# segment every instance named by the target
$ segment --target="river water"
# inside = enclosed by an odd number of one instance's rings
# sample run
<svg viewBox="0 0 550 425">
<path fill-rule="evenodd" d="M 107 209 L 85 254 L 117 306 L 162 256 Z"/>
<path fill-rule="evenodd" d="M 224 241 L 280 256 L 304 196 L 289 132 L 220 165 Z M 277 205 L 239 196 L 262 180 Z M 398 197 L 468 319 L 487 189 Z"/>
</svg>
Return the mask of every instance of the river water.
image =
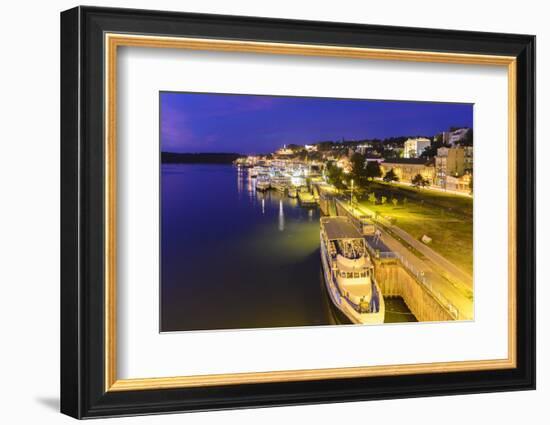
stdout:
<svg viewBox="0 0 550 425">
<path fill-rule="evenodd" d="M 319 210 L 300 207 L 296 200 L 272 190 L 265 193 L 255 191 L 255 179 L 249 179 L 246 170 L 240 170 L 230 165 L 190 164 L 163 164 L 161 170 L 161 332 L 174 331 L 326 325 L 349 323 L 331 304 L 324 286 L 319 255 Z M 386 322 L 414 320 L 401 299 L 389 300 L 391 307 L 386 316 Z"/>
</svg>

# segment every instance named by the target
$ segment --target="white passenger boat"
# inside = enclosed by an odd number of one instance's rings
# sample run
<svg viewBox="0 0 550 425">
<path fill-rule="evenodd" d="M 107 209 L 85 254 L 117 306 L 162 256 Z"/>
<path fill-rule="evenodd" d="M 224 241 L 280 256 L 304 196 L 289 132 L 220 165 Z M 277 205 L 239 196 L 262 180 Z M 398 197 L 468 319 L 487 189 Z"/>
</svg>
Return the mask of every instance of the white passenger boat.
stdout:
<svg viewBox="0 0 550 425">
<path fill-rule="evenodd" d="M 320 232 L 321 258 L 327 290 L 333 303 L 353 324 L 379 324 L 384 322 L 385 306 L 383 296 L 374 276 L 374 266 L 367 251 L 364 238 L 347 217 L 335 216 L 337 217 L 322 217 L 320 223 Z"/>
<path fill-rule="evenodd" d="M 270 189 L 271 188 L 271 184 L 270 179 L 268 175 L 261 174 L 257 177 L 256 184 L 256 190 L 261 191 L 266 191 Z"/>
</svg>

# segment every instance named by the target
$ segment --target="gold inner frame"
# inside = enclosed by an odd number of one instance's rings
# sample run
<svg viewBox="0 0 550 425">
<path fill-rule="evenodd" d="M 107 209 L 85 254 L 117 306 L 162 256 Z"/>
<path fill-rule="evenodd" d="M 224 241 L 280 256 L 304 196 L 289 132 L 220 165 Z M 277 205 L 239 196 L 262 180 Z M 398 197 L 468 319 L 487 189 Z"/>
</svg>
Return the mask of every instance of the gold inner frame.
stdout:
<svg viewBox="0 0 550 425">
<path fill-rule="evenodd" d="M 105 391 L 119 391 L 261 383 L 412 374 L 505 369 L 516 367 L 516 165 L 516 83 L 516 57 L 486 55 L 330 46 L 189 38 L 167 37 L 105 33 L 105 53 L 105 236 Z M 122 46 L 239 52 L 291 55 L 317 56 L 400 61 L 502 66 L 507 67 L 508 77 L 508 297 L 508 357 L 504 359 L 354 367 L 205 375 L 127 379 L 118 379 L 116 369 L 117 356 L 116 293 L 116 207 L 116 183 L 117 49 Z"/>
</svg>

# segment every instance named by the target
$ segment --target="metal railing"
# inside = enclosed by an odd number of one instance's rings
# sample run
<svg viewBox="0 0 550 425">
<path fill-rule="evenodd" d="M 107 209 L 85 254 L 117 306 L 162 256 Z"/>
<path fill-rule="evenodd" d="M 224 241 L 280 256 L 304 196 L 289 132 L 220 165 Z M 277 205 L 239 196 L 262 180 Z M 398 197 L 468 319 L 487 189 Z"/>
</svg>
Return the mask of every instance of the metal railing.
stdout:
<svg viewBox="0 0 550 425">
<path fill-rule="evenodd" d="M 455 320 L 459 318 L 459 311 L 455 305 L 450 302 L 447 298 L 434 288 L 432 284 L 426 276 L 424 271 L 418 269 L 401 253 L 397 251 L 381 251 L 371 246 L 367 238 L 365 238 L 366 247 L 371 254 L 377 259 L 397 259 L 400 263 L 409 273 L 413 275 L 418 282 L 422 285 Z"/>
</svg>

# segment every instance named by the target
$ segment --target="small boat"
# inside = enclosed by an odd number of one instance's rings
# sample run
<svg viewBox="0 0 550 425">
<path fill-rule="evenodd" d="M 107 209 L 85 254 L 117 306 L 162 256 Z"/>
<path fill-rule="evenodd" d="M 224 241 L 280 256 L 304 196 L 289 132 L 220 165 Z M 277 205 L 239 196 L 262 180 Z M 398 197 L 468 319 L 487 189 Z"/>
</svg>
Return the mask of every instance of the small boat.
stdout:
<svg viewBox="0 0 550 425">
<path fill-rule="evenodd" d="M 348 217 L 338 216 L 322 217 L 320 221 L 320 252 L 326 287 L 332 302 L 353 324 L 379 324 L 384 323 L 385 305 L 382 293 L 374 275 L 374 266 L 368 253 L 363 235 L 357 230 Z"/>
</svg>

